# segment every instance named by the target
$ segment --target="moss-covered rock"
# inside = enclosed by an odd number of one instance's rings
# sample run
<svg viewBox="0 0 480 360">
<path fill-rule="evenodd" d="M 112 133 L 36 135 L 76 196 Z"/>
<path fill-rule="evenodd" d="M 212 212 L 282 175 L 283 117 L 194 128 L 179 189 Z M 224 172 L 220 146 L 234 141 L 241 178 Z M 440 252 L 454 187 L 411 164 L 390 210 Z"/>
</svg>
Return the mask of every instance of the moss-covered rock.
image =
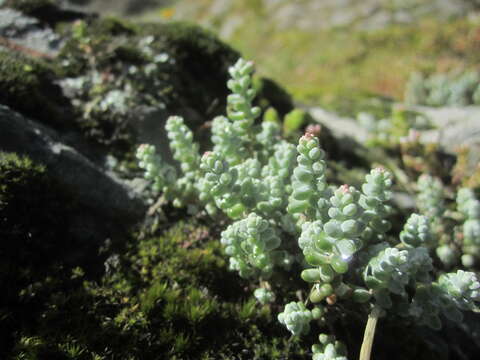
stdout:
<svg viewBox="0 0 480 360">
<path fill-rule="evenodd" d="M 175 66 L 172 81 L 174 95 L 179 107 L 188 106 L 208 118 L 225 112 L 227 89 L 225 84 L 228 79 L 228 68 L 240 57 L 239 53 L 226 44 L 222 42 L 211 33 L 195 25 L 181 22 L 174 22 L 165 24 L 149 24 L 141 27 L 141 34 L 145 36 L 154 36 L 156 40 L 153 46 L 156 51 L 165 52 L 175 60 Z"/>
<path fill-rule="evenodd" d="M 41 61 L 27 57 L 19 53 L 4 51 L 0 51 L 0 102 L 25 115 L 39 120 L 45 123 L 61 128 L 66 128 L 72 124 L 73 111 L 68 100 L 63 95 L 59 86 L 53 83 L 57 79 L 52 67 Z"/>
<path fill-rule="evenodd" d="M 158 143 L 164 142 L 160 135 L 155 139 L 144 137 L 152 134 L 162 134 L 165 121 L 169 115 L 182 115 L 201 142 L 209 138 L 203 125 L 217 115 L 223 115 L 226 111 L 228 68 L 240 57 L 239 53 L 207 31 L 195 25 L 179 22 L 136 25 L 126 21 L 111 17 L 81 21 L 63 29 L 64 37 L 68 39 L 57 62 L 63 76 L 69 76 L 70 80 L 62 81 L 62 85 L 82 115 L 77 122 L 86 136 L 108 147 L 110 152 L 121 158 L 139 141 Z M 263 107 L 274 106 L 283 114 L 294 106 L 288 94 L 272 81 L 261 79 L 259 87 L 258 103 Z"/>
<path fill-rule="evenodd" d="M 20 157 L 13 153 L 0 153 L 0 278 L 3 294 L 0 300 L 0 336 L 3 340 L 0 347 L 0 357 L 5 358 L 14 345 L 20 341 L 16 336 L 20 334 L 38 333 L 39 319 L 47 315 L 55 318 L 50 325 L 57 321 L 56 326 L 60 326 L 58 307 L 63 304 L 64 297 L 73 287 L 77 287 L 82 283 L 73 281 L 71 277 L 72 269 L 81 266 L 89 278 L 103 272 L 106 255 L 105 250 L 112 243 L 114 247 L 124 242 L 126 237 L 122 230 L 122 224 L 114 223 L 103 218 L 104 214 L 81 204 L 51 176 L 47 168 L 34 163 L 28 157 Z M 72 320 L 68 316 L 65 325 Z M 48 342 L 50 347 L 56 342 Z M 81 304 L 76 303 L 80 307 L 89 303 Z"/>
<path fill-rule="evenodd" d="M 81 21 L 63 24 L 57 27 L 65 43 L 59 55 L 49 63 L 14 52 L 5 51 L 0 53 L 0 90 L 5 104 L 23 114 L 57 127 L 74 124 L 86 138 L 104 146 L 105 150 L 122 159 L 135 147 L 145 110 L 157 109 L 162 111 L 156 132 L 160 133 L 167 116 L 177 114 L 185 116 L 188 125 L 197 130 L 214 117 L 225 113 L 227 91 L 228 68 L 240 57 L 239 53 L 207 31 L 195 25 L 179 22 L 139 25 L 113 17 L 98 18 L 88 17 Z M 293 107 L 288 94 L 272 81 L 263 78 L 259 83 L 258 103 L 264 108 L 274 105 L 282 115 Z M 53 1 L 16 1 L 14 7 L 29 14 L 53 5 Z"/>
<path fill-rule="evenodd" d="M 289 341 L 284 329 L 277 323 L 275 314 L 267 307 L 258 306 L 252 298 L 248 284 L 234 273 L 229 271 L 223 252 L 212 228 L 206 227 L 202 220 L 186 220 L 177 223 L 159 235 L 150 235 L 139 241 L 132 241 L 126 251 L 110 257 L 106 263 L 106 273 L 100 282 L 91 281 L 79 268 L 49 281 L 40 281 L 36 289 L 43 300 L 38 309 L 41 316 L 33 329 L 29 323 L 16 332 L 15 347 L 9 355 L 19 356 L 48 354 L 51 359 L 55 356 L 71 358 L 72 344 L 87 358 L 96 355 L 98 359 L 107 359 L 111 357 L 149 359 L 200 359 L 223 358 L 247 359 L 258 358 L 277 358 L 291 351 L 291 359 L 308 359 L 307 346 L 298 340 Z"/>
<path fill-rule="evenodd" d="M 91 69 L 93 63 L 97 69 L 103 69 L 111 65 L 117 61 L 124 61 L 128 62 L 130 55 L 125 58 L 121 56 L 115 58 L 117 48 L 130 44 L 129 49 L 135 49 L 139 47 L 138 38 L 133 37 L 137 33 L 135 24 L 115 17 L 106 17 L 102 18 L 90 17 L 74 23 L 67 23 L 57 27 L 58 32 L 63 36 L 65 43 L 56 61 L 60 72 L 63 77 L 74 77 L 83 75 Z M 114 40 L 117 36 L 122 38 L 119 40 Z"/>
<path fill-rule="evenodd" d="M 0 231 L 2 266 L 9 264 L 13 266 L 11 270 L 23 277 L 31 280 L 43 275 L 59 264 L 67 265 L 90 264 L 96 263 L 89 257 L 104 244 L 94 242 L 90 236 L 88 226 L 92 225 L 81 221 L 84 217 L 83 212 L 93 212 L 75 199 L 57 180 L 52 177 L 44 166 L 34 163 L 27 157 L 20 157 L 16 154 L 0 152 Z M 2 276 L 10 273 L 1 271 Z M 105 235 L 99 231 L 99 238 Z"/>
<path fill-rule="evenodd" d="M 9 263 L 15 266 L 23 266 L 28 265 L 34 267 L 40 264 L 46 265 L 44 256 L 49 254 L 55 248 L 55 232 L 58 231 L 62 220 L 56 217 L 61 214 L 55 209 L 58 205 L 52 188 L 46 177 L 44 167 L 36 165 L 28 158 L 22 158 L 12 153 L 0 153 L 0 208 L 2 259 L 2 265 Z M 4 275 L 9 272 L 2 271 L 0 274 Z M 48 212 L 44 210 L 51 206 Z M 28 269 L 23 269 L 26 274 Z"/>
<path fill-rule="evenodd" d="M 65 215 L 65 200 L 48 178 L 43 167 L 36 165 L 27 158 L 21 158 L 14 154 L 0 153 L 0 281 L 3 285 L 3 295 L 0 301 L 0 316 L 2 323 L 0 336 L 11 345 L 13 331 L 22 323 L 34 320 L 35 297 L 32 292 L 35 282 L 43 278 L 48 274 L 53 275 L 66 254 L 65 250 L 72 245 L 66 229 L 68 225 L 68 219 Z M 25 310 L 32 305 L 31 311 Z M 0 354 L 7 349 L 1 348 Z"/>
</svg>

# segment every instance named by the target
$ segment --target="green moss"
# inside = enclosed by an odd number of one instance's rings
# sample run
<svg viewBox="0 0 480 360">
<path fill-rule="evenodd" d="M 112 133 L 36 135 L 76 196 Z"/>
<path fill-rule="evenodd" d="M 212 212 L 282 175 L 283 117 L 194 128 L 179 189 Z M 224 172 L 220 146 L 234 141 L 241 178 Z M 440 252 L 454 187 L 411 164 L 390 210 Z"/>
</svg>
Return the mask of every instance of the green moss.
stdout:
<svg viewBox="0 0 480 360">
<path fill-rule="evenodd" d="M 184 22 L 172 22 L 164 24 L 146 24 L 140 28 L 140 32 L 144 35 L 151 35 L 158 36 L 160 40 L 178 55 L 180 61 L 189 63 L 193 63 L 195 54 L 202 55 L 199 60 L 205 65 L 210 67 L 216 64 L 225 69 L 229 62 L 237 61 L 239 54 L 228 45 L 222 42 L 212 33 L 196 25 Z M 208 64 L 208 60 L 215 61 L 213 64 Z"/>
<path fill-rule="evenodd" d="M 68 100 L 63 96 L 60 88 L 52 82 L 57 78 L 51 66 L 39 61 L 27 58 L 19 54 L 10 52 L 0 51 L 0 95 L 2 103 L 21 113 L 34 119 L 58 126 L 67 126 L 71 120 L 69 118 L 72 114 Z"/>
<path fill-rule="evenodd" d="M 132 265 L 142 277 L 143 281 L 175 278 L 176 283 L 181 286 L 206 286 L 218 296 L 228 299 L 241 293 L 242 286 L 247 285 L 231 272 L 229 272 L 221 246 L 218 241 L 203 241 L 201 239 L 209 236 L 211 230 L 204 226 L 180 222 L 160 238 L 153 238 L 140 242 L 138 252 L 132 256 Z"/>
<path fill-rule="evenodd" d="M 95 20 L 92 24 L 92 27 L 89 31 L 97 36 L 114 36 L 125 35 L 127 36 L 136 34 L 138 31 L 138 27 L 131 22 L 117 17 L 111 16 L 106 16 Z"/>
<path fill-rule="evenodd" d="M 119 61 L 129 61 L 134 58 L 136 62 L 142 57 L 138 50 L 138 39 L 134 37 L 137 32 L 136 26 L 130 22 L 114 17 L 106 17 L 104 18 L 91 18 L 66 25 L 59 26 L 58 30 L 67 40 L 61 50 L 57 60 L 59 71 L 63 77 L 75 77 L 84 74 L 90 70 L 93 61 L 98 69 L 106 68 Z M 118 42 L 114 39 L 119 36 Z"/>
<path fill-rule="evenodd" d="M 110 90 L 132 89 L 132 95 L 127 100 L 130 109 L 140 106 L 160 106 L 173 114 L 181 112 L 188 108 L 198 114 L 193 120 L 198 120 L 200 116 L 206 118 L 223 113 L 225 108 L 227 69 L 230 64 L 237 59 L 238 54 L 213 36 L 192 25 L 176 24 L 148 24 L 136 27 L 130 23 L 113 18 L 76 22 L 72 27 L 62 29 L 70 39 L 63 48 L 57 62 L 62 65 L 62 76 L 83 77 L 87 84 L 91 78 L 98 75 L 89 64 L 96 63 L 95 71 L 111 75 L 98 84 L 76 98 L 84 118 L 79 123 L 85 136 L 108 147 L 118 157 L 122 158 L 124 153 L 132 150 L 136 130 L 127 124 L 128 115 L 114 113 L 98 106 Z M 155 57 L 161 53 L 173 61 L 159 62 Z M 193 124 L 191 119 L 187 119 L 195 129 L 203 124 Z M 135 67 L 138 71 L 130 72 L 125 70 Z M 148 74 L 143 70 L 150 69 Z"/>
<path fill-rule="evenodd" d="M 113 18 L 81 21 L 62 31 L 71 38 L 63 48 L 57 62 L 61 64 L 63 76 L 83 78 L 87 88 L 92 78 L 98 79 L 98 73 L 109 74 L 102 81 L 75 98 L 75 102 L 83 116 L 79 123 L 85 136 L 109 148 L 117 157 L 123 159 L 126 152 L 131 152 L 135 139 L 136 128 L 128 125 L 129 114 L 116 114 L 99 106 L 110 90 L 132 89 L 127 100 L 129 110 L 139 106 L 160 107 L 170 114 L 179 114 L 185 116 L 187 124 L 195 131 L 202 127 L 204 122 L 216 116 L 225 114 L 226 108 L 228 69 L 241 55 L 209 32 L 195 25 L 184 23 L 144 24 L 138 26 Z M 293 108 L 291 97 L 277 84 L 269 79 L 261 79 L 256 83 L 259 91 L 258 102 L 264 109 L 273 105 L 282 115 Z M 207 142 L 205 132 L 199 131 L 198 140 L 202 143 Z M 90 66 L 95 63 L 95 72 Z"/>
<path fill-rule="evenodd" d="M 0 301 L 0 317 L 2 321 L 0 335 L 5 341 L 7 349 L 13 340 L 14 330 L 23 322 L 35 317 L 35 301 L 31 294 L 35 292 L 35 282 L 43 278 L 46 274 L 54 272 L 59 260 L 65 255 L 64 251 L 70 246 L 65 228 L 66 219 L 61 205 L 62 197 L 58 195 L 58 191 L 48 178 L 43 167 L 35 164 L 27 158 L 7 153 L 0 153 L 0 281 L 3 285 L 3 295 Z M 5 348 L 0 348 L 1 355 Z"/>
<path fill-rule="evenodd" d="M 135 46 L 131 44 L 126 44 L 116 47 L 112 56 L 118 61 L 121 61 L 127 63 L 137 65 L 142 65 L 147 63 L 149 59 Z"/>
<path fill-rule="evenodd" d="M 0 358 L 11 358 L 6 355 L 24 337 L 38 336 L 43 340 L 45 335 L 38 328 L 40 320 L 51 321 L 62 332 L 61 323 L 58 319 L 64 315 L 59 308 L 68 303 L 67 294 L 77 300 L 87 301 L 84 292 L 77 292 L 83 281 L 83 271 L 72 272 L 72 268 L 82 265 L 89 276 L 96 275 L 103 266 L 104 257 L 98 254 L 98 243 L 94 243 L 87 232 L 84 236 L 85 228 L 78 229 L 80 224 L 85 224 L 84 216 L 92 209 L 86 209 L 75 202 L 61 185 L 52 178 L 44 167 L 33 162 L 28 158 L 9 153 L 0 153 L 0 278 L 3 294 L 0 300 L 0 336 L 2 340 L 0 347 Z M 79 308 L 67 316 L 65 327 L 75 317 L 82 319 L 78 325 L 83 332 L 87 317 Z M 49 350 L 56 349 L 57 342 L 49 340 L 44 342 Z M 63 338 L 64 343 L 68 343 L 69 339 Z M 38 358 L 52 358 L 45 355 Z M 52 331 L 48 327 L 47 334 Z"/>
<path fill-rule="evenodd" d="M 0 199 L 1 223 L 2 255 L 9 254 L 10 256 L 17 255 L 15 259 L 9 259 L 9 262 L 27 263 L 32 260 L 28 256 L 33 256 L 40 248 L 48 245 L 35 239 L 45 225 L 45 221 L 52 220 L 47 213 L 42 214 L 43 200 L 48 199 L 47 191 L 52 189 L 45 175 L 44 168 L 34 164 L 29 158 L 22 158 L 10 153 L 0 153 Z M 50 228 L 49 233 L 55 230 Z M 41 257 L 36 261 L 42 261 Z"/>
<path fill-rule="evenodd" d="M 78 358 L 110 358 L 114 356 L 120 358 L 157 359 L 161 358 L 176 359 L 227 359 L 278 358 L 279 354 L 296 354 L 290 359 L 308 359 L 306 344 L 297 340 L 289 341 L 285 331 L 278 323 L 275 316 L 269 308 L 259 306 L 252 297 L 248 284 L 228 269 L 223 253 L 218 242 L 199 220 L 179 221 L 161 235 L 132 241 L 127 251 L 110 258 L 107 270 L 102 280 L 97 282 L 89 280 L 78 268 L 71 273 L 65 272 L 54 279 L 40 281 L 35 289 L 41 300 L 41 315 L 35 323 L 28 323 L 18 330 L 14 350 L 9 355 L 33 359 L 41 354 L 69 358 L 76 358 L 71 354 L 77 354 Z"/>
<path fill-rule="evenodd" d="M 128 72 L 131 67 L 143 67 L 153 61 L 143 50 L 139 43 L 140 39 L 136 34 L 137 28 L 129 22 L 113 17 L 94 19 L 90 18 L 84 21 L 79 21 L 69 26 L 63 26 L 61 31 L 67 40 L 56 61 L 61 76 L 77 78 L 83 83 L 74 88 L 74 94 L 72 100 L 75 104 L 78 115 L 75 121 L 83 136 L 119 158 L 133 157 L 133 143 L 136 131 L 129 124 L 129 117 L 125 113 L 124 108 L 132 109 L 139 105 L 152 105 L 144 102 L 145 98 L 151 98 L 158 95 L 161 91 L 157 88 L 152 89 L 154 81 L 139 76 Z M 100 106 L 110 91 L 119 91 L 125 95 L 124 101 L 110 102 L 105 106 Z M 108 73 L 99 82 L 98 78 Z M 115 110 L 124 106 L 120 112 Z"/>
<path fill-rule="evenodd" d="M 179 111 L 186 106 L 195 109 L 200 115 L 209 117 L 220 114 L 225 112 L 227 89 L 225 85 L 228 78 L 228 68 L 240 57 L 239 53 L 226 44 L 222 42 L 211 33 L 193 24 L 172 22 L 164 24 L 145 24 L 141 29 L 141 34 L 145 36 L 151 35 L 155 37 L 154 49 L 159 52 L 165 52 L 175 60 L 175 66 L 172 81 L 174 95 Z"/>
<path fill-rule="evenodd" d="M 49 270 L 55 261 L 66 258 L 67 253 L 62 252 L 69 246 L 68 227 L 68 211 L 72 205 L 72 201 L 46 173 L 44 167 L 33 163 L 29 158 L 21 157 L 11 153 L 0 153 L 0 230 L 2 265 L 7 267 L 12 266 L 13 273 L 29 281 Z M 12 275 L 11 271 L 2 271 L 0 275 L 7 276 Z"/>
</svg>

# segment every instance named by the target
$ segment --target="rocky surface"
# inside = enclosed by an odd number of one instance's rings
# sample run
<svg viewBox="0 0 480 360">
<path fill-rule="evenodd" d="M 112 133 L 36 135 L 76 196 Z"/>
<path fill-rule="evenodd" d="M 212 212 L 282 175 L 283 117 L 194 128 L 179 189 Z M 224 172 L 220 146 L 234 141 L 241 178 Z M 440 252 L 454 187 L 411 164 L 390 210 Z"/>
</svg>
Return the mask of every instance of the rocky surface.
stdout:
<svg viewBox="0 0 480 360">
<path fill-rule="evenodd" d="M 25 15 L 18 11 L 8 8 L 0 9 L 0 40 L 0 46 L 4 48 L 13 45 L 23 47 L 30 51 L 34 51 L 38 56 L 53 57 L 57 55 L 61 46 L 61 38 L 51 29 L 42 25 L 38 19 Z"/>
<path fill-rule="evenodd" d="M 438 108 L 430 107 L 422 107 L 418 106 L 411 109 L 425 114 L 435 127 L 435 129 L 421 132 L 421 140 L 424 142 L 431 142 L 438 143 L 446 150 L 453 153 L 461 146 L 468 146 L 478 149 L 476 152 L 480 154 L 480 106 L 456 107 L 442 107 Z"/>
<path fill-rule="evenodd" d="M 136 193 L 112 173 L 96 165 L 70 146 L 62 142 L 58 133 L 54 130 L 21 115 L 0 104 L 0 151 L 13 152 L 28 156 L 37 163 L 45 165 L 50 176 L 78 202 L 105 218 L 122 222 L 126 224 L 132 224 L 142 219 L 146 210 L 146 205 L 140 194 Z"/>
<path fill-rule="evenodd" d="M 471 153 L 480 154 L 480 122 L 478 120 L 480 117 L 480 107 L 476 106 L 462 107 L 437 107 L 415 106 L 403 106 L 408 110 L 412 110 L 424 115 L 432 125 L 432 129 L 419 131 L 420 137 L 420 141 L 424 143 L 438 143 L 441 148 L 448 153 L 454 155 L 461 146 L 470 147 L 475 150 Z M 362 144 L 366 142 L 369 138 L 369 133 L 356 119 L 343 117 L 319 107 L 309 107 L 308 110 L 314 120 L 328 127 L 333 133 L 335 137 L 342 139 L 346 141 L 353 140 Z M 480 155 L 476 157 L 480 159 Z"/>
<path fill-rule="evenodd" d="M 308 107 L 306 110 L 310 113 L 314 120 L 327 127 L 333 132 L 334 136 L 348 142 L 353 140 L 363 144 L 368 138 L 368 132 L 354 119 L 343 117 L 320 107 Z"/>
<path fill-rule="evenodd" d="M 436 128 L 431 130 L 423 131 L 420 134 L 420 140 L 425 143 L 438 143 L 444 151 L 453 155 L 457 154 L 463 149 L 469 149 L 467 161 L 469 171 L 473 171 L 479 167 L 480 161 L 480 106 L 469 106 L 467 107 L 444 107 L 440 108 L 422 107 L 415 107 L 416 110 L 421 112 L 427 116 Z"/>
</svg>

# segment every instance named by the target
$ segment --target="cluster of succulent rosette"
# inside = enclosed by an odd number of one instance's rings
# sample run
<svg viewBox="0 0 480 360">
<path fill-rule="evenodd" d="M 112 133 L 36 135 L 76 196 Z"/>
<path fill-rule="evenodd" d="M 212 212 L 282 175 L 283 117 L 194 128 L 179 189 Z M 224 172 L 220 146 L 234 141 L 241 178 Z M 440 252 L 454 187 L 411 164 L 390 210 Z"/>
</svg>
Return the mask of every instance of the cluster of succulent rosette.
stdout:
<svg viewBox="0 0 480 360">
<path fill-rule="evenodd" d="M 182 118 L 174 116 L 168 119 L 166 127 L 174 159 L 180 162 L 180 171 L 163 161 L 151 145 L 140 145 L 137 155 L 146 178 L 153 181 L 154 189 L 180 206 L 192 202 L 199 203 L 213 216 L 221 211 L 234 221 L 221 235 L 221 241 L 230 260 L 230 268 L 261 285 L 253 293 L 262 305 L 275 301 L 275 285 L 272 275 L 279 269 L 288 271 L 295 262 L 304 269 L 299 276 L 312 285 L 307 301 L 291 301 L 277 317 L 295 337 L 310 332 L 312 321 L 323 322 L 326 314 L 340 302 L 360 303 L 381 311 L 382 315 L 393 313 L 415 319 L 418 323 L 437 329 L 441 326 L 440 315 L 455 321 L 462 321 L 462 311 L 476 309 L 476 302 L 480 301 L 480 284 L 474 273 L 461 271 L 441 274 L 434 268 L 432 259 L 437 255 L 442 261 L 449 257 L 445 248 L 455 250 L 453 245 L 447 242 L 441 243 L 434 230 L 445 211 L 443 191 L 439 182 L 432 178 L 422 177 L 418 185 L 420 214 L 411 214 L 397 240 L 388 233 L 391 225 L 388 219 L 392 211 L 389 204 L 393 182 L 391 174 L 383 168 L 372 169 L 360 190 L 346 184 L 336 188 L 327 183 L 325 155 L 316 136 L 309 132 L 301 137 L 296 147 L 282 139 L 280 126 L 272 121 L 255 124 L 261 110 L 251 104 L 256 94 L 251 85 L 252 63 L 240 59 L 230 70 L 227 117 L 216 117 L 212 124 L 213 150 L 200 156 L 191 131 L 185 125 Z M 480 249 L 480 204 L 471 191 L 463 188 L 458 194 L 458 209 L 464 220 L 458 231 L 463 234 L 463 264 L 473 263 Z M 321 333 L 318 344 L 312 347 L 313 360 L 346 359 L 346 348 L 332 337 Z"/>
</svg>

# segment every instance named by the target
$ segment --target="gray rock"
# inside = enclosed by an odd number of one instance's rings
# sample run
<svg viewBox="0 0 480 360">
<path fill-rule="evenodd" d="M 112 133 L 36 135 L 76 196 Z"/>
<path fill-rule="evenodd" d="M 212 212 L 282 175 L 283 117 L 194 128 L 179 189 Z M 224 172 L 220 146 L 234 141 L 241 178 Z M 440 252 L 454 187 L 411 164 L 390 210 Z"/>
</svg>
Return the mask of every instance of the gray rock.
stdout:
<svg viewBox="0 0 480 360">
<path fill-rule="evenodd" d="M 477 149 L 480 158 L 480 106 L 454 107 L 442 107 L 438 108 L 422 106 L 412 106 L 408 108 L 420 112 L 426 116 L 434 127 L 433 130 L 422 131 L 420 134 L 420 141 L 427 143 L 437 143 L 445 150 L 450 153 L 454 153 L 459 147 L 464 146 L 471 147 Z"/>
<path fill-rule="evenodd" d="M 454 107 L 444 107 L 438 108 L 419 106 L 412 107 L 412 109 L 420 112 L 426 115 L 431 122 L 435 129 L 420 132 L 420 141 L 424 143 L 438 143 L 442 149 L 449 154 L 456 155 L 459 149 L 466 148 L 470 149 L 467 160 L 472 170 L 479 166 L 480 162 L 480 106 Z"/>
<path fill-rule="evenodd" d="M 55 131 L 23 116 L 0 104 L 0 151 L 13 152 L 28 156 L 33 160 L 44 165 L 51 176 L 79 203 L 92 210 L 93 214 L 98 214 L 103 219 L 119 221 L 123 224 L 132 224 L 142 220 L 147 208 L 146 204 L 139 194 L 125 184 L 112 173 L 108 173 L 93 163 L 73 148 L 61 142 L 60 137 Z"/>
<path fill-rule="evenodd" d="M 433 130 L 420 131 L 420 141 L 424 143 L 437 143 L 445 152 L 455 155 L 459 147 L 469 147 L 472 149 L 471 153 L 478 163 L 480 159 L 480 106 L 458 107 L 445 107 L 439 108 L 420 106 L 408 106 L 405 108 L 424 114 L 429 120 L 434 128 Z M 329 112 L 319 107 L 311 107 L 307 109 L 316 121 L 328 127 L 332 132 L 335 137 L 342 139 L 352 139 L 361 144 L 365 142 L 368 138 L 368 131 L 364 128 L 354 119 L 341 117 L 331 112 Z"/>
<path fill-rule="evenodd" d="M 168 118 L 171 114 L 167 110 L 151 106 L 138 106 L 132 110 L 129 116 L 132 126 L 135 130 L 138 144 L 147 143 L 155 146 L 158 152 L 162 157 L 166 161 L 173 165 L 178 166 L 178 162 L 174 160 L 169 146 L 170 142 L 165 129 L 165 125 Z M 196 127 L 189 124 L 205 124 L 208 120 L 193 109 L 186 106 L 174 114 L 184 118 L 185 122 L 191 129 Z M 203 136 L 202 139 L 195 139 L 201 143 Z"/>
<path fill-rule="evenodd" d="M 145 106 L 139 106 L 132 111 L 136 115 L 131 117 L 132 121 L 137 134 L 137 141 L 140 143 L 147 143 L 155 146 L 162 157 L 167 156 L 170 152 L 168 144 L 169 144 L 165 128 L 165 124 L 169 115 L 167 111 L 157 107 Z"/>
<path fill-rule="evenodd" d="M 51 29 L 41 24 L 37 19 L 23 15 L 22 13 L 12 9 L 6 8 L 0 10 L 0 36 L 12 42 L 17 45 L 33 50 L 50 57 L 56 56 L 61 48 L 62 42 L 59 36 Z"/>
<path fill-rule="evenodd" d="M 319 107 L 310 107 L 306 109 L 310 114 L 314 120 L 330 129 L 335 137 L 342 140 L 354 140 L 360 143 L 364 143 L 368 138 L 368 132 L 362 127 L 358 123 L 355 119 L 341 117 L 334 113 Z"/>
</svg>

